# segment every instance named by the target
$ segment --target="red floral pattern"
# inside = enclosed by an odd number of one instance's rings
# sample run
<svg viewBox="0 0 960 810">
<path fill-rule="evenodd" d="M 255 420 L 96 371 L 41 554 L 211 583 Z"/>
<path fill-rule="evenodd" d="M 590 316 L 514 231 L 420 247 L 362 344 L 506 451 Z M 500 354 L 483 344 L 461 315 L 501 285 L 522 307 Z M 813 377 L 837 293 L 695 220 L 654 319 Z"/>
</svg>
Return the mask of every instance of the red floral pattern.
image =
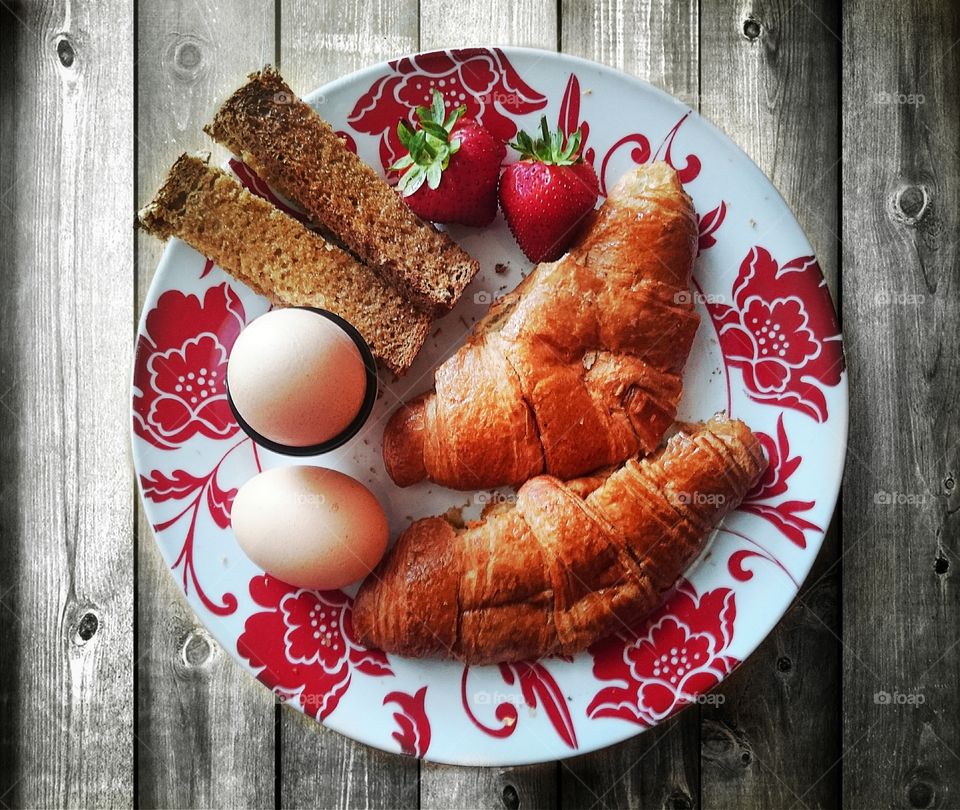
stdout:
<svg viewBox="0 0 960 810">
<path fill-rule="evenodd" d="M 376 80 L 356 104 L 348 119 L 351 126 L 359 132 L 380 137 L 379 154 L 385 171 L 403 152 L 396 131 L 397 122 L 403 118 L 413 124 L 413 110 L 418 105 L 429 105 L 433 89 L 440 91 L 449 109 L 465 103 L 468 116 L 477 120 L 497 138 L 508 142 L 516 133 L 518 128 L 513 118 L 543 109 L 547 98 L 523 82 L 501 50 L 474 48 L 426 53 L 389 62 L 391 73 Z"/>
<path fill-rule="evenodd" d="M 252 578 L 248 587 L 255 603 L 265 609 L 249 617 L 237 642 L 238 653 L 255 668 L 260 668 L 257 678 L 284 699 L 296 698 L 305 713 L 322 720 L 334 710 L 349 686 L 355 671 L 377 677 L 393 675 L 386 655 L 381 651 L 364 649 L 354 638 L 351 622 L 351 599 L 340 591 L 313 591 L 294 587 L 267 575 Z"/>
<path fill-rule="evenodd" d="M 534 709 L 541 705 L 559 736 L 570 748 L 576 749 L 578 745 L 574 727 L 565 698 L 554 677 L 539 660 L 498 664 L 502 679 L 510 687 L 516 682 L 520 689 L 520 696 L 529 708 Z M 494 712 L 499 726 L 487 725 L 478 718 L 473 710 L 467 687 L 470 668 L 465 666 L 461 679 L 461 702 L 468 717 L 474 725 L 489 736 L 503 738 L 513 735 L 517 727 L 519 716 L 515 703 L 508 700 L 499 702 Z"/>
<path fill-rule="evenodd" d="M 189 518 L 186 534 L 179 553 L 172 566 L 172 570 L 182 569 L 182 583 L 185 593 L 189 595 L 191 583 L 196 590 L 198 597 L 207 609 L 217 615 L 229 615 L 237 609 L 237 600 L 234 594 L 228 592 L 222 595 L 220 603 L 215 602 L 208 596 L 199 580 L 194 560 L 197 523 L 201 508 L 205 506 L 208 513 L 220 529 L 229 529 L 231 510 L 237 489 L 223 489 L 217 480 L 221 466 L 236 449 L 249 443 L 256 467 L 260 471 L 260 463 L 255 444 L 249 439 L 243 439 L 226 450 L 211 471 L 204 475 L 193 475 L 182 469 L 175 469 L 170 475 L 156 469 L 140 477 L 141 488 L 145 499 L 157 503 L 192 499 L 185 507 L 171 518 L 153 525 L 154 531 L 159 534 L 168 530 L 185 519 Z"/>
<path fill-rule="evenodd" d="M 790 445 L 783 422 L 782 412 L 777 421 L 777 436 L 774 438 L 762 432 L 755 432 L 769 461 L 766 471 L 758 483 L 741 504 L 740 509 L 767 519 L 792 542 L 801 548 L 806 548 L 805 530 L 822 531 L 821 527 L 799 516 L 799 513 L 808 511 L 814 507 L 816 501 L 805 501 L 793 499 L 784 500 L 778 503 L 770 503 L 772 499 L 787 493 L 789 488 L 788 481 L 802 462 L 802 456 L 789 457 Z"/>
<path fill-rule="evenodd" d="M 797 257 L 780 267 L 765 247 L 752 247 L 744 259 L 733 287 L 734 306 L 708 302 L 708 309 L 716 327 L 725 363 L 741 369 L 748 395 L 756 401 L 797 409 L 821 423 L 828 418 L 827 405 L 821 385 L 834 386 L 840 382 L 844 364 L 839 328 L 827 288 L 818 265 L 812 256 Z"/>
<path fill-rule="evenodd" d="M 239 430 L 228 405 L 225 390 L 227 359 L 233 344 L 246 322 L 246 315 L 238 297 L 226 282 L 207 290 L 202 301 L 196 296 L 173 290 L 161 295 L 155 308 L 147 315 L 145 331 L 138 338 L 134 380 L 133 417 L 135 433 L 158 448 L 177 448 L 196 435 L 217 439 L 229 438 Z"/>
<path fill-rule="evenodd" d="M 393 703 L 398 706 L 399 711 L 394 712 L 393 717 L 399 727 L 398 731 L 393 732 L 392 737 L 399 743 L 402 753 L 412 756 L 423 757 L 429 748 L 431 737 L 431 728 L 425 709 L 426 685 L 412 695 L 398 691 L 388 693 L 383 700 L 383 704 Z"/>
<path fill-rule="evenodd" d="M 697 215 L 698 229 L 699 233 L 698 240 L 698 254 L 711 247 L 716 244 L 716 239 L 715 234 L 724 221 L 726 214 L 726 204 L 722 199 L 719 206 L 711 210 L 701 217 L 699 213 Z"/>
<path fill-rule="evenodd" d="M 719 588 L 698 596 L 691 583 L 683 581 L 670 600 L 633 632 L 620 633 L 591 646 L 590 653 L 594 658 L 593 673 L 598 680 L 618 683 L 599 690 L 587 708 L 588 717 L 615 717 L 646 726 L 653 726 L 684 705 L 696 700 L 697 696 L 717 685 L 740 661 L 725 653 L 732 639 L 736 612 L 734 592 L 727 588 Z"/>
</svg>

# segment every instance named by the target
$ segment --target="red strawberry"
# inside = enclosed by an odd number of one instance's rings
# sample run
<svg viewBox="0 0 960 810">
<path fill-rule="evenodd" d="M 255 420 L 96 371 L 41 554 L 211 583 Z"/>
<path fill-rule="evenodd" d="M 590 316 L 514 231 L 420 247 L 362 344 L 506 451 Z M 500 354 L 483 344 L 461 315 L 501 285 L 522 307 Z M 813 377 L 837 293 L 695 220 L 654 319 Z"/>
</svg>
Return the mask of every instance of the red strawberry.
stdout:
<svg viewBox="0 0 960 810">
<path fill-rule="evenodd" d="M 405 170 L 397 186 L 410 208 L 421 217 L 434 222 L 486 226 L 494 219 L 497 209 L 497 184 L 500 167 L 506 153 L 506 147 L 473 119 L 463 117 L 467 107 L 461 106 L 446 114 L 443 96 L 434 89 L 432 108 L 417 107 L 416 112 L 420 125 L 415 132 L 402 120 L 398 125 L 398 136 L 409 153 L 392 165 L 391 170 Z"/>
<path fill-rule="evenodd" d="M 581 134 L 578 130 L 565 139 L 561 131 L 549 132 L 545 116 L 541 121 L 542 137 L 534 140 L 524 131 L 519 132 L 515 143 L 509 144 L 521 154 L 521 160 L 505 169 L 500 179 L 499 200 L 510 229 L 526 256 L 534 262 L 552 261 L 564 254 L 582 221 L 595 207 L 599 194 L 599 186 L 596 173 L 591 165 L 583 161 L 579 153 Z"/>
</svg>

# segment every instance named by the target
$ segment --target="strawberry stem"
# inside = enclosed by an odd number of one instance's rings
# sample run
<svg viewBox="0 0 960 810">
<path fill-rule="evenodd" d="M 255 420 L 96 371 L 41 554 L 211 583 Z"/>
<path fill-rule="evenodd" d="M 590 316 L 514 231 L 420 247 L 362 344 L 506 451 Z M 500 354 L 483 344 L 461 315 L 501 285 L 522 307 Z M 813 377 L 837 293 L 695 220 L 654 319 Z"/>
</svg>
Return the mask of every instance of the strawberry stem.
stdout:
<svg viewBox="0 0 960 810">
<path fill-rule="evenodd" d="M 449 164 L 450 157 L 459 150 L 461 141 L 451 135 L 457 123 L 466 112 L 466 105 L 461 105 L 447 114 L 442 94 L 434 88 L 431 107 L 419 106 L 415 108 L 415 115 L 419 123 L 416 131 L 402 118 L 397 125 L 397 135 L 402 145 L 407 149 L 407 153 L 390 166 L 389 170 L 403 172 L 397 187 L 405 197 L 412 195 L 426 183 L 431 190 L 439 187 L 443 172 Z"/>
<path fill-rule="evenodd" d="M 508 145 L 520 154 L 521 159 L 539 162 L 549 165 L 565 166 L 583 162 L 579 150 L 582 135 L 579 129 L 565 137 L 561 129 L 551 132 L 548 126 L 546 117 L 542 116 L 540 122 L 540 137 L 535 139 L 522 130 L 517 133 L 516 140 Z"/>
</svg>

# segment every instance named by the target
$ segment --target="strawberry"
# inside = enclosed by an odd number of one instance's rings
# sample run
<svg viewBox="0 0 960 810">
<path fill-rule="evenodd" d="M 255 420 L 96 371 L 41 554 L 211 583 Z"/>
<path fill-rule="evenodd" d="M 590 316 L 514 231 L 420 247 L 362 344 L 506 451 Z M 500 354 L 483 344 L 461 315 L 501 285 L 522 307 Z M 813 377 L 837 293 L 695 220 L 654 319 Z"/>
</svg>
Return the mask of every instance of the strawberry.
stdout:
<svg viewBox="0 0 960 810">
<path fill-rule="evenodd" d="M 545 116 L 541 121 L 542 138 L 532 139 L 526 132 L 520 131 L 511 147 L 520 153 L 521 160 L 506 167 L 500 179 L 499 201 L 510 229 L 525 255 L 534 262 L 557 260 L 565 252 L 583 219 L 594 209 L 599 195 L 598 178 L 592 166 L 584 161 L 578 152 L 582 135 L 578 130 L 565 139 L 561 131 L 549 132 Z"/>
<path fill-rule="evenodd" d="M 505 145 L 473 119 L 463 117 L 467 109 L 463 105 L 446 114 L 443 96 L 434 89 L 432 107 L 416 107 L 419 128 L 414 132 L 404 120 L 398 123 L 397 134 L 408 153 L 392 165 L 389 169 L 403 172 L 398 187 L 409 207 L 421 217 L 434 222 L 484 226 L 491 223 L 497 212 L 497 185 L 500 166 L 506 154 Z"/>
</svg>

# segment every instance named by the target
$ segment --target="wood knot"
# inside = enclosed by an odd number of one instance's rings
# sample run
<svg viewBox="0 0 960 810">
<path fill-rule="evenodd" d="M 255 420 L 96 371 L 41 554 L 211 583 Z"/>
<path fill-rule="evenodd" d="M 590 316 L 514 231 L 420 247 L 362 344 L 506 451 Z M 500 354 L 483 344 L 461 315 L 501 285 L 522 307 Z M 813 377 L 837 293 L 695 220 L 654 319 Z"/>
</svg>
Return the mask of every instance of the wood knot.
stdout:
<svg viewBox="0 0 960 810">
<path fill-rule="evenodd" d="M 943 490 L 944 494 L 948 495 L 952 495 L 955 491 L 956 483 L 955 479 L 952 474 L 948 474 L 943 483 Z"/>
<path fill-rule="evenodd" d="M 76 625 L 74 641 L 78 646 L 84 645 L 94 638 L 98 632 L 100 627 L 100 620 L 98 612 L 91 608 L 87 608 L 81 614 Z"/>
<path fill-rule="evenodd" d="M 181 646 L 181 659 L 184 665 L 189 668 L 200 668 L 211 658 L 214 643 L 206 631 L 201 628 L 196 628 L 188 633 Z"/>
<path fill-rule="evenodd" d="M 76 54 L 74 45 L 68 34 L 60 34 L 54 38 L 54 46 L 57 58 L 61 66 L 66 69 L 73 69 L 76 61 Z"/>
<path fill-rule="evenodd" d="M 501 799 L 504 806 L 508 810 L 517 810 L 520 806 L 520 798 L 516 787 L 510 784 L 506 784 L 503 788 L 501 795 Z"/>
<path fill-rule="evenodd" d="M 934 567 L 935 573 L 939 576 L 943 576 L 947 574 L 949 570 L 950 564 L 949 560 L 944 555 L 942 550 L 938 550 L 937 557 L 935 558 Z"/>
<path fill-rule="evenodd" d="M 751 765 L 753 760 L 752 751 L 746 739 L 724 723 L 708 719 L 703 721 L 701 735 L 701 748 L 704 761 L 715 763 L 728 773 L 734 774 L 743 771 Z"/>
<path fill-rule="evenodd" d="M 777 670 L 782 674 L 787 674 L 791 672 L 793 667 L 793 661 L 787 656 L 782 656 L 777 659 L 776 666 Z"/>
<path fill-rule="evenodd" d="M 892 203 L 893 215 L 896 220 L 910 227 L 915 227 L 926 214 L 929 209 L 930 201 L 927 189 L 922 185 L 911 185 L 902 186 L 894 196 Z"/>
<path fill-rule="evenodd" d="M 206 43 L 198 37 L 186 34 L 177 36 L 171 41 L 166 51 L 165 60 L 174 78 L 185 83 L 192 83 L 198 80 L 206 70 L 206 62 L 204 55 L 206 48 Z"/>
<path fill-rule="evenodd" d="M 920 810 L 934 806 L 937 793 L 935 785 L 923 778 L 915 778 L 908 783 L 905 790 L 907 801 L 910 807 Z"/>
<path fill-rule="evenodd" d="M 758 39 L 762 32 L 762 27 L 760 22 L 754 17 L 750 16 L 743 20 L 742 28 L 743 36 L 750 41 L 754 41 Z"/>
<path fill-rule="evenodd" d="M 665 810 L 692 810 L 694 805 L 691 797 L 681 790 L 674 790 L 667 798 L 664 804 Z"/>
</svg>

